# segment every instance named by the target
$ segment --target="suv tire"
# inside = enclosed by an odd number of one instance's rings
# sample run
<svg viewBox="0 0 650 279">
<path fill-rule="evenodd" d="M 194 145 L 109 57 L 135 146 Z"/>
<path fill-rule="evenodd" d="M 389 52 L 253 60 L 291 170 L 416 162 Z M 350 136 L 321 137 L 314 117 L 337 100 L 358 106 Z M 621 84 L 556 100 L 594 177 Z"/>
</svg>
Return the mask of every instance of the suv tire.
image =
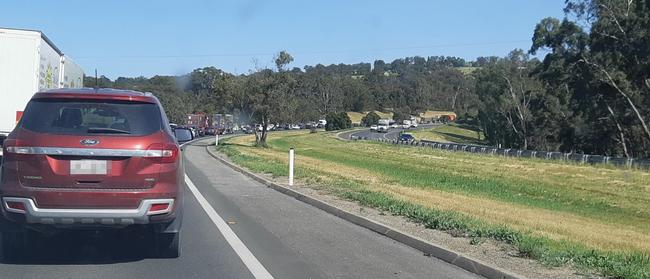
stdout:
<svg viewBox="0 0 650 279">
<path fill-rule="evenodd" d="M 180 255 L 180 232 L 172 233 L 164 233 L 155 233 L 155 247 L 156 255 L 161 258 L 178 258 Z"/>
</svg>

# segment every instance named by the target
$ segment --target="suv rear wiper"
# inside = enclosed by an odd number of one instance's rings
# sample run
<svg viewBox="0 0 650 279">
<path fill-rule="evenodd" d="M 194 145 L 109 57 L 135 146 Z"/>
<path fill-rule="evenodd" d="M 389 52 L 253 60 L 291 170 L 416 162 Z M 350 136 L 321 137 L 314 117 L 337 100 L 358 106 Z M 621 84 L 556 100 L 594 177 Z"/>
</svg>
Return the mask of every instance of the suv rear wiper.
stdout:
<svg viewBox="0 0 650 279">
<path fill-rule="evenodd" d="M 88 128 L 87 132 L 90 133 L 107 133 L 126 134 L 131 134 L 131 132 L 124 130 L 116 129 L 112 128 L 94 127 L 90 127 L 92 128 Z"/>
</svg>

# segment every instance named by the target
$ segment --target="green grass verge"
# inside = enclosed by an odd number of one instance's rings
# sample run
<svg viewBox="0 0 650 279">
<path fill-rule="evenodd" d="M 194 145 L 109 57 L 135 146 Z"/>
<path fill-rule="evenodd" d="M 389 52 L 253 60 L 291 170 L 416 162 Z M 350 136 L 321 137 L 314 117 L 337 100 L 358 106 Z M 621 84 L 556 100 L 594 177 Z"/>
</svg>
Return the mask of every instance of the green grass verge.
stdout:
<svg viewBox="0 0 650 279">
<path fill-rule="evenodd" d="M 404 216 L 431 229 L 462 232 L 472 238 L 472 243 L 478 238 L 490 238 L 514 245 L 523 256 L 539 260 L 545 264 L 554 266 L 570 264 L 582 269 L 598 271 L 604 275 L 622 278 L 650 278 L 650 257 L 641 251 L 609 251 L 594 249 L 572 241 L 559 241 L 535 235 L 532 231 L 522 231 L 503 224 L 495 225 L 458 212 L 430 208 L 399 199 L 373 189 L 363 182 L 310 168 L 296 167 L 296 176 L 310 185 L 314 185 L 337 196 L 396 215 Z M 434 185 L 442 190 L 489 197 L 500 200 L 554 210 L 567 211 L 597 218 L 618 219 L 635 216 L 647 221 L 647 216 L 636 211 L 602 202 L 596 193 L 590 196 L 581 192 L 579 197 L 569 189 L 553 191 L 553 180 L 540 182 L 540 178 L 532 178 L 544 187 L 525 179 L 511 179 L 512 174 L 500 176 L 494 172 L 491 179 L 477 179 L 475 175 L 450 175 L 447 171 L 459 168 L 454 162 L 450 163 L 447 169 L 433 170 L 429 167 L 415 168 L 407 162 L 413 158 L 401 158 L 390 153 L 402 151 L 404 147 L 386 146 L 375 146 L 388 150 L 392 159 L 386 164 L 380 163 L 382 158 L 355 149 L 357 143 L 339 142 L 335 145 L 345 145 L 342 149 L 332 148 L 330 140 L 321 140 L 327 137 L 322 135 L 303 135 L 297 134 L 275 138 L 270 141 L 271 150 L 283 151 L 290 147 L 300 148 L 300 155 L 364 169 L 386 175 L 391 182 L 405 183 L 414 187 L 426 188 Z M 268 173 L 279 178 L 287 173 L 286 163 L 281 160 L 245 154 L 239 150 L 243 146 L 230 144 L 226 141 L 217 149 L 237 164 L 259 173 Z M 323 137 L 316 141 L 326 152 L 307 143 L 315 137 Z M 516 159 L 523 165 L 549 163 Z M 453 154 L 463 160 L 477 154 Z M 450 155 L 444 152 L 431 152 L 437 155 Z M 375 144 L 363 143 L 373 148 Z M 322 177 L 329 177 L 325 184 Z M 399 165 L 406 165 L 404 170 Z"/>
</svg>

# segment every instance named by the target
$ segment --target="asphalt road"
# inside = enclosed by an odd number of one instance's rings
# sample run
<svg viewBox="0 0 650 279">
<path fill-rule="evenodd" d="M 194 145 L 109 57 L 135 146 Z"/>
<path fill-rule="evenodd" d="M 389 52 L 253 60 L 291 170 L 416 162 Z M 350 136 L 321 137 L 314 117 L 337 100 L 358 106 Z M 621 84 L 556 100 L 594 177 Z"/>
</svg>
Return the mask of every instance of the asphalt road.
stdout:
<svg viewBox="0 0 650 279">
<path fill-rule="evenodd" d="M 401 132 L 405 132 L 407 133 L 410 131 L 420 129 L 429 129 L 442 124 L 420 124 L 417 128 L 405 129 L 399 128 L 395 129 L 393 128 L 389 129 L 387 133 L 381 133 L 372 131 L 371 132 L 369 128 L 361 130 L 357 130 L 348 132 L 341 133 L 340 137 L 347 139 L 360 138 L 364 138 L 366 137 L 370 139 L 386 139 L 393 140 L 398 139 Z"/>
<path fill-rule="evenodd" d="M 20 262 L 0 261 L 0 278 L 265 278 L 264 274 L 277 278 L 478 278 L 477 276 L 380 235 L 352 224 L 266 187 L 220 164 L 206 153 L 204 144 L 200 142 L 185 148 L 187 183 L 185 202 L 185 214 L 181 240 L 182 255 L 176 259 L 159 259 L 152 257 L 147 239 L 137 232 L 74 232 L 48 237 L 40 237 L 29 248 L 29 257 Z"/>
</svg>

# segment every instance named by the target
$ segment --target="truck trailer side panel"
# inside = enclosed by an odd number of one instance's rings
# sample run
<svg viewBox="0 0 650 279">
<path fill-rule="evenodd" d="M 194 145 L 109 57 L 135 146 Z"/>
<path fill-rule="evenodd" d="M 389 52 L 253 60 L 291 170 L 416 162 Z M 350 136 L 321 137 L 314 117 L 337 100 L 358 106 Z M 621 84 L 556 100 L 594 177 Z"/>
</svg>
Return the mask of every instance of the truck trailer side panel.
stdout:
<svg viewBox="0 0 650 279">
<path fill-rule="evenodd" d="M 62 57 L 60 53 L 51 46 L 44 40 L 40 40 L 39 55 L 40 55 L 39 74 L 39 86 L 38 90 L 41 91 L 59 88 L 60 80 L 61 69 L 61 65 Z"/>
<path fill-rule="evenodd" d="M 81 67 L 77 64 L 68 56 L 64 56 L 63 73 L 63 88 L 79 88 L 83 87 L 83 79 L 84 73 Z"/>
<path fill-rule="evenodd" d="M 38 50 L 41 43 L 41 34 L 33 31 L 11 30 L 6 30 L 0 29 L 0 97 L 3 99 L 0 102 L 0 135 L 11 132 L 15 126 L 17 111 L 22 111 L 31 97 L 38 89 L 38 75 L 39 59 Z"/>
</svg>

